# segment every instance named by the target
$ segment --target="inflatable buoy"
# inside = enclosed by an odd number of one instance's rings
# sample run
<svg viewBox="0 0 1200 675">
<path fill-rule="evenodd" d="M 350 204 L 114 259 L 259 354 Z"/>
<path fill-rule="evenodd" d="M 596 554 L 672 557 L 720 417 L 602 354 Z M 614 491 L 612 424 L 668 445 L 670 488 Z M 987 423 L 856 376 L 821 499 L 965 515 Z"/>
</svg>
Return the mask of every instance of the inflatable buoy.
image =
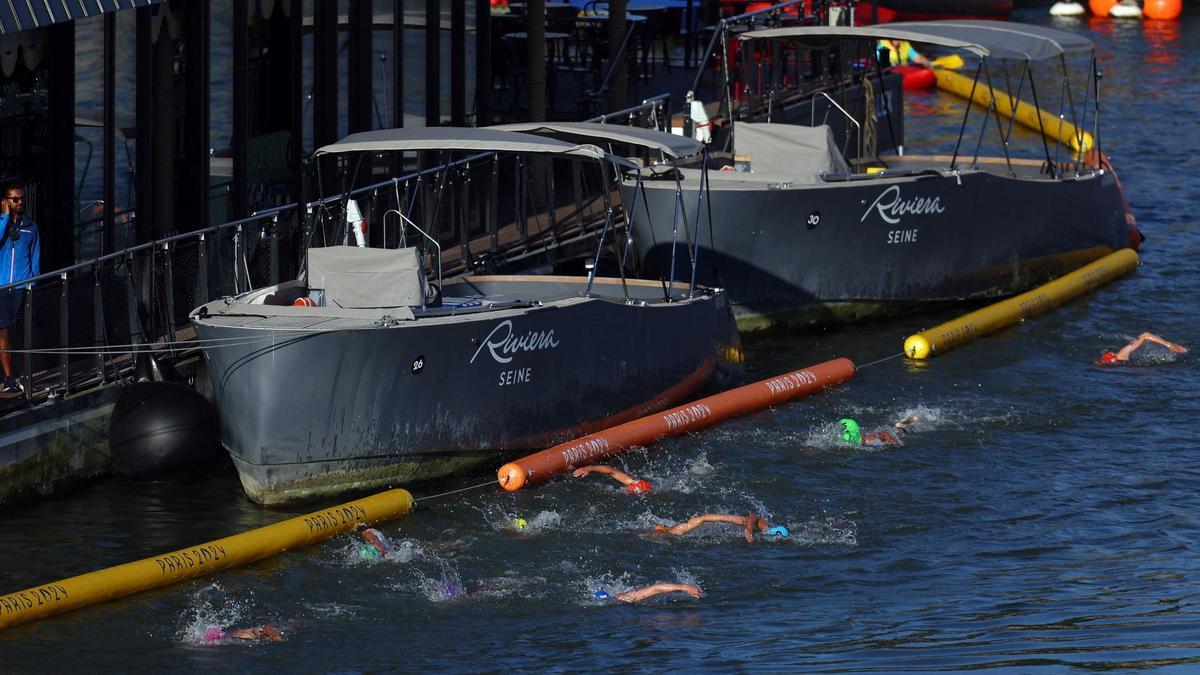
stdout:
<svg viewBox="0 0 1200 675">
<path fill-rule="evenodd" d="M 892 70 L 903 77 L 902 85 L 905 90 L 913 91 L 930 89 L 937 84 L 937 78 L 932 69 L 922 66 L 916 66 L 908 65 L 906 66 L 894 66 Z"/>
<path fill-rule="evenodd" d="M 1058 17 L 1070 17 L 1081 16 L 1085 14 L 1086 10 L 1080 3 L 1073 0 L 1061 0 L 1053 5 L 1050 10 L 1050 15 Z"/>
<path fill-rule="evenodd" d="M 1145 0 L 1143 9 L 1144 17 L 1155 20 L 1177 20 L 1180 16 L 1182 12 L 1182 0 Z"/>
<path fill-rule="evenodd" d="M 1142 11 L 1139 5 L 1135 1 L 1129 2 L 1122 0 L 1110 8 L 1109 12 L 1109 16 L 1113 18 L 1124 19 L 1138 19 L 1142 18 Z"/>
<path fill-rule="evenodd" d="M 1093 15 L 1101 17 L 1106 17 L 1109 15 L 1109 11 L 1117 4 L 1117 0 L 1089 0 L 1089 7 Z"/>
<path fill-rule="evenodd" d="M 183 384 L 168 382 L 139 382 L 126 387 L 117 400 L 109 422 L 109 446 L 114 467 L 121 475 L 141 479 L 156 479 L 202 464 L 219 456 L 219 428 L 216 409 L 204 396 Z"/>
<path fill-rule="evenodd" d="M 312 298 L 308 297 L 301 297 L 294 300 L 292 304 L 293 306 L 306 307 L 316 307 L 316 302 Z"/>
</svg>

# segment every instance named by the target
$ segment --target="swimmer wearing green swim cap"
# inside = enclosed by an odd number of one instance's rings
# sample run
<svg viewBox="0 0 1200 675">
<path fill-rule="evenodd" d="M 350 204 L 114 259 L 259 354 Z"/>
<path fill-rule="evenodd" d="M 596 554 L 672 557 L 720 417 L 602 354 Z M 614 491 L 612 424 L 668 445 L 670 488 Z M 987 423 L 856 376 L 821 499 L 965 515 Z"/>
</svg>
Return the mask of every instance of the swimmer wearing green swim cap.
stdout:
<svg viewBox="0 0 1200 675">
<path fill-rule="evenodd" d="M 848 418 L 839 419 L 838 423 L 842 430 L 841 437 L 844 442 L 869 446 L 892 445 L 903 445 L 902 437 L 909 432 L 909 428 L 921 418 L 915 414 L 894 423 L 895 433 L 885 430 L 881 430 L 865 434 L 862 433 L 859 425 L 854 419 Z"/>
</svg>

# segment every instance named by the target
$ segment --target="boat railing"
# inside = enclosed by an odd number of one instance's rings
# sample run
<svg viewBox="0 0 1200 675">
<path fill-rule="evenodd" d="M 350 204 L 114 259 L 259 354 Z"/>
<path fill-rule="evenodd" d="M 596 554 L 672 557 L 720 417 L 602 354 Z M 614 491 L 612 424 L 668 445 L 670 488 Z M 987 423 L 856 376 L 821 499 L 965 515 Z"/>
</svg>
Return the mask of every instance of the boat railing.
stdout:
<svg viewBox="0 0 1200 675">
<path fill-rule="evenodd" d="M 810 119 L 810 126 L 817 126 L 815 119 L 816 105 L 818 98 L 822 97 L 827 100 L 830 105 L 838 111 L 852 124 L 856 127 L 857 131 L 856 136 L 858 140 L 858 151 L 855 161 L 857 168 L 861 168 L 861 163 L 863 159 L 864 150 L 862 129 L 862 125 L 846 110 L 824 91 L 819 91 L 811 98 Z M 827 106 L 825 118 L 822 123 L 823 125 L 827 120 L 830 109 Z"/>
</svg>

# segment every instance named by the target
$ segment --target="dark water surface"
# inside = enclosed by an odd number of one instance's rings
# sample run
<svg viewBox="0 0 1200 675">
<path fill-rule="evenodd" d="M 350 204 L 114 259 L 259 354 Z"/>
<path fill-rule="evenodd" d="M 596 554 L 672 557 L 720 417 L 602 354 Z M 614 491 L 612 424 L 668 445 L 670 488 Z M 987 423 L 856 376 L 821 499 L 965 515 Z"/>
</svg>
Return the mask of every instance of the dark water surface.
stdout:
<svg viewBox="0 0 1200 675">
<path fill-rule="evenodd" d="M 1154 367 L 1101 370 L 1090 361 L 1145 329 L 1200 349 L 1197 297 L 1200 145 L 1193 118 L 1200 110 L 1199 15 L 1193 10 L 1178 24 L 1071 23 L 1096 38 L 1103 56 L 1106 144 L 1148 237 L 1140 271 L 1060 310 L 920 364 L 894 359 L 864 370 L 848 386 L 634 454 L 619 462 L 658 488 L 646 498 L 628 497 L 603 479 L 560 482 L 512 496 L 485 489 L 421 503 L 415 513 L 381 528 L 398 548 L 388 559 L 364 562 L 350 536 L 251 566 L 0 633 L 2 669 L 211 669 L 346 671 L 440 668 L 477 671 L 540 666 L 560 670 L 624 667 L 682 670 L 930 671 L 999 668 L 1014 670 L 1200 668 L 1200 450 L 1200 353 Z M 0 590 L 5 592 L 223 536 L 282 518 L 248 503 L 232 475 L 188 485 L 145 485 L 113 478 L 74 495 L 24 506 L 0 517 Z M 950 311 L 815 334 L 778 334 L 748 341 L 748 375 L 764 377 L 843 354 L 863 363 L 898 352 L 906 334 L 958 313 Z M 664 542 L 644 534 L 651 526 L 710 511 L 742 513 L 752 509 L 790 527 L 791 539 L 746 545 L 731 527 Z M 829 441 L 836 419 L 852 415 L 871 429 L 915 411 L 924 424 L 904 448 L 864 450 Z M 593 600 L 595 588 L 619 591 L 657 581 L 697 583 L 707 596 L 617 606 Z M 288 640 L 277 644 L 204 644 L 207 626 L 246 626 L 267 621 L 279 625 Z M 948 100 L 933 94 L 911 101 L 910 148 L 920 150 L 920 130 L 957 119 L 939 114 Z M 530 521 L 524 534 L 510 528 L 515 516 Z M 1044 23 L 1042 9 L 1019 17 Z M 472 475 L 449 488 L 487 480 Z"/>
</svg>

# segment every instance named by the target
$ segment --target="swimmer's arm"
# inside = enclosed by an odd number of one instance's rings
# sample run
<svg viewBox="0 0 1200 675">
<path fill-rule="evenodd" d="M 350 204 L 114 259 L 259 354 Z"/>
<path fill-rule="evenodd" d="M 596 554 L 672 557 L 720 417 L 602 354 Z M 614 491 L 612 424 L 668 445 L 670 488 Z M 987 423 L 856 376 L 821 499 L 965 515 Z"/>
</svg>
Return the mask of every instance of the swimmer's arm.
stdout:
<svg viewBox="0 0 1200 675">
<path fill-rule="evenodd" d="M 717 522 L 725 522 L 740 526 L 745 524 L 746 520 L 745 516 L 740 516 L 725 514 L 702 514 L 691 518 L 687 522 L 678 524 L 668 529 L 671 534 L 680 535 L 686 534 L 691 531 L 706 523 Z"/>
<path fill-rule="evenodd" d="M 1184 347 L 1151 333 L 1143 333 L 1138 339 L 1142 341 L 1150 341 L 1159 344 L 1175 353 L 1186 353 L 1188 350 Z"/>
<path fill-rule="evenodd" d="M 622 484 L 627 485 L 635 480 L 627 474 L 617 469 L 602 465 L 593 465 L 580 468 L 573 472 L 573 476 L 577 478 L 581 478 L 593 473 L 605 474 L 609 475 Z"/>
<path fill-rule="evenodd" d="M 699 599 L 703 597 L 703 591 L 698 587 L 693 585 L 664 583 L 660 583 L 619 594 L 615 598 L 621 601 L 632 603 L 641 601 L 658 595 L 675 592 L 687 593 L 693 597 Z"/>
</svg>

